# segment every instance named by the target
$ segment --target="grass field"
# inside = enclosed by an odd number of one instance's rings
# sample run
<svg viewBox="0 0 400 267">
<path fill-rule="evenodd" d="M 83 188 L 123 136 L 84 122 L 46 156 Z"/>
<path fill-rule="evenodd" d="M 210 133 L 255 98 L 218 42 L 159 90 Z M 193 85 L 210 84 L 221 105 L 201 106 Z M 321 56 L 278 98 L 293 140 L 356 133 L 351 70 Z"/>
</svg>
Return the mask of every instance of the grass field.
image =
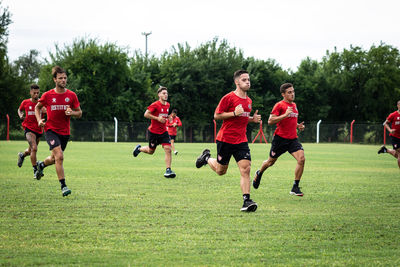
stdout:
<svg viewBox="0 0 400 267">
<path fill-rule="evenodd" d="M 243 213 L 239 211 L 242 204 L 238 169 L 233 159 L 226 175 L 220 177 L 213 173 L 208 166 L 196 170 L 194 161 L 203 148 L 210 148 L 213 156 L 217 150 L 215 144 L 176 144 L 180 154 L 173 157 L 173 170 L 178 174 L 175 179 L 164 179 L 164 153 L 159 148 L 153 156 L 141 154 L 136 158 L 132 158 L 133 143 L 94 143 L 70 142 L 65 153 L 64 167 L 68 186 L 72 189 L 72 195 L 63 198 L 53 165 L 47 168 L 41 181 L 34 180 L 28 157 L 21 168 L 16 167 L 17 152 L 24 150 L 28 143 L 16 141 L 0 141 L 0 265 L 24 266 L 29 265 L 176 266 L 214 266 L 218 265 L 241 266 L 333 266 L 400 266 L 400 173 L 394 158 L 387 154 L 377 155 L 378 146 L 335 144 L 305 144 L 306 166 L 301 186 L 305 196 L 301 198 L 289 195 L 293 179 L 295 160 L 288 154 L 283 155 L 265 174 L 258 190 L 252 189 L 251 198 L 260 205 L 255 213 Z M 252 156 L 252 175 L 268 154 L 270 146 L 263 144 L 250 145 Z M 49 155 L 47 144 L 43 140 L 39 147 L 39 160 Z"/>
</svg>

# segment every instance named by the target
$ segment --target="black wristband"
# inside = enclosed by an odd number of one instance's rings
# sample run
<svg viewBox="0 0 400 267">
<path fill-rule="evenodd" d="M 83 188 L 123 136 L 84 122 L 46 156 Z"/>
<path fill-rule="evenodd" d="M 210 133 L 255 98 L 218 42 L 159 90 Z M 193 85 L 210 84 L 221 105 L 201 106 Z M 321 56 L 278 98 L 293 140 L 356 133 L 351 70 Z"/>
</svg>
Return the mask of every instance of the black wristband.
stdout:
<svg viewBox="0 0 400 267">
<path fill-rule="evenodd" d="M 236 116 L 235 111 L 233 111 L 233 114 L 235 118 Z"/>
</svg>

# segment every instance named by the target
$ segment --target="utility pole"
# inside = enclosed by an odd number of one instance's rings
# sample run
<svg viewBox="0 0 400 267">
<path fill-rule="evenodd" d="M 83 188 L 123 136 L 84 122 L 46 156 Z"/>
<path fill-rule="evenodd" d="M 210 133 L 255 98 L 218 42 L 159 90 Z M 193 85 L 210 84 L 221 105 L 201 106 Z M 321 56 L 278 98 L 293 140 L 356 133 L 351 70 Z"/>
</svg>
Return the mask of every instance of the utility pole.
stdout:
<svg viewBox="0 0 400 267">
<path fill-rule="evenodd" d="M 146 36 L 145 37 L 145 57 L 147 58 L 148 53 L 147 50 L 148 50 L 147 47 L 148 47 L 147 42 L 148 36 L 152 34 L 151 30 L 150 32 L 142 32 L 142 35 Z"/>
</svg>

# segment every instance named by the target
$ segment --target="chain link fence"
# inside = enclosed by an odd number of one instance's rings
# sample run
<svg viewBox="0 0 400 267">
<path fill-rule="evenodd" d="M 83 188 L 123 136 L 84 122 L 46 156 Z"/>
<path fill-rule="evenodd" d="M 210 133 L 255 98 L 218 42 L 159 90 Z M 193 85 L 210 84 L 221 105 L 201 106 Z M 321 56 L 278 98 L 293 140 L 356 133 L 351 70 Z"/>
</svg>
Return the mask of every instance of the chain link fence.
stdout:
<svg viewBox="0 0 400 267">
<path fill-rule="evenodd" d="M 87 121 L 71 120 L 71 140 L 78 141 L 107 142 L 115 142 L 115 121 Z M 186 142 L 190 143 L 203 142 L 214 142 L 214 122 L 203 124 L 192 124 L 183 122 L 183 126 L 178 128 L 177 138 L 177 142 Z M 384 144 L 384 128 L 381 123 L 359 123 L 355 122 L 353 126 L 353 143 L 364 144 Z M 319 142 L 326 143 L 350 143 L 351 122 L 339 123 L 327 123 L 321 122 L 319 132 Z M 117 138 L 118 142 L 144 142 L 148 140 L 148 136 L 147 129 L 150 122 L 118 122 Z M 315 143 L 317 139 L 317 122 L 308 122 L 305 131 L 299 133 L 299 138 L 301 142 Z M 253 141 L 260 129 L 259 124 L 249 123 L 247 129 L 247 135 L 249 142 Z M 269 126 L 264 123 L 262 127 L 267 142 L 271 142 L 273 137 L 275 126 Z M 21 129 L 10 130 L 10 140 L 24 140 L 24 131 Z M 7 127 L 3 122 L 0 126 L 0 138 L 5 141 L 7 134 Z M 222 123 L 219 121 L 216 122 L 216 131 L 217 133 Z M 388 134 L 386 132 L 386 139 L 389 140 Z M 255 142 L 260 142 L 258 137 Z"/>
</svg>

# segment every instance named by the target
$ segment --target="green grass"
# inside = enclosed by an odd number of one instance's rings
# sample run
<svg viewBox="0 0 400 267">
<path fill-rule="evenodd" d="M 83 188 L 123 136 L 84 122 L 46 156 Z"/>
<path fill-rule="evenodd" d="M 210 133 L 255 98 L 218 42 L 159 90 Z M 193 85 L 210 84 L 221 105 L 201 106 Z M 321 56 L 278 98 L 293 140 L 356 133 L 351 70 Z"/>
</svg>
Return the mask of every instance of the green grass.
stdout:
<svg viewBox="0 0 400 267">
<path fill-rule="evenodd" d="M 70 142 L 65 153 L 64 166 L 68 185 L 72 190 L 72 195 L 62 198 L 54 166 L 45 169 L 45 176 L 39 181 L 34 180 L 28 157 L 21 168 L 16 167 L 17 152 L 26 149 L 27 142 L 11 141 L 0 141 L 0 265 L 24 266 L 31 265 L 173 266 L 191 265 L 204 266 L 226 265 L 233 266 L 260 266 L 264 265 L 285 266 L 346 266 L 375 265 L 400 266 L 400 172 L 394 158 L 388 154 L 377 155 L 378 146 L 334 144 L 305 144 L 306 166 L 301 184 L 305 197 L 289 196 L 296 161 L 288 154 L 283 155 L 265 174 L 258 190 L 252 189 L 252 198 L 260 205 L 256 213 L 243 213 L 239 211 L 242 201 L 238 168 L 232 158 L 227 175 L 219 177 L 207 166 L 196 170 L 194 161 L 203 148 L 209 147 L 215 157 L 216 144 L 176 144 L 180 154 L 173 157 L 173 170 L 178 174 L 176 179 L 165 179 L 163 175 L 165 168 L 163 151 L 159 148 L 153 156 L 142 154 L 134 159 L 131 154 L 134 143 L 96 143 Z M 250 145 L 253 160 L 252 175 L 267 157 L 270 146 L 263 144 Z M 39 160 L 49 155 L 48 145 L 43 140 L 38 151 Z"/>
</svg>

